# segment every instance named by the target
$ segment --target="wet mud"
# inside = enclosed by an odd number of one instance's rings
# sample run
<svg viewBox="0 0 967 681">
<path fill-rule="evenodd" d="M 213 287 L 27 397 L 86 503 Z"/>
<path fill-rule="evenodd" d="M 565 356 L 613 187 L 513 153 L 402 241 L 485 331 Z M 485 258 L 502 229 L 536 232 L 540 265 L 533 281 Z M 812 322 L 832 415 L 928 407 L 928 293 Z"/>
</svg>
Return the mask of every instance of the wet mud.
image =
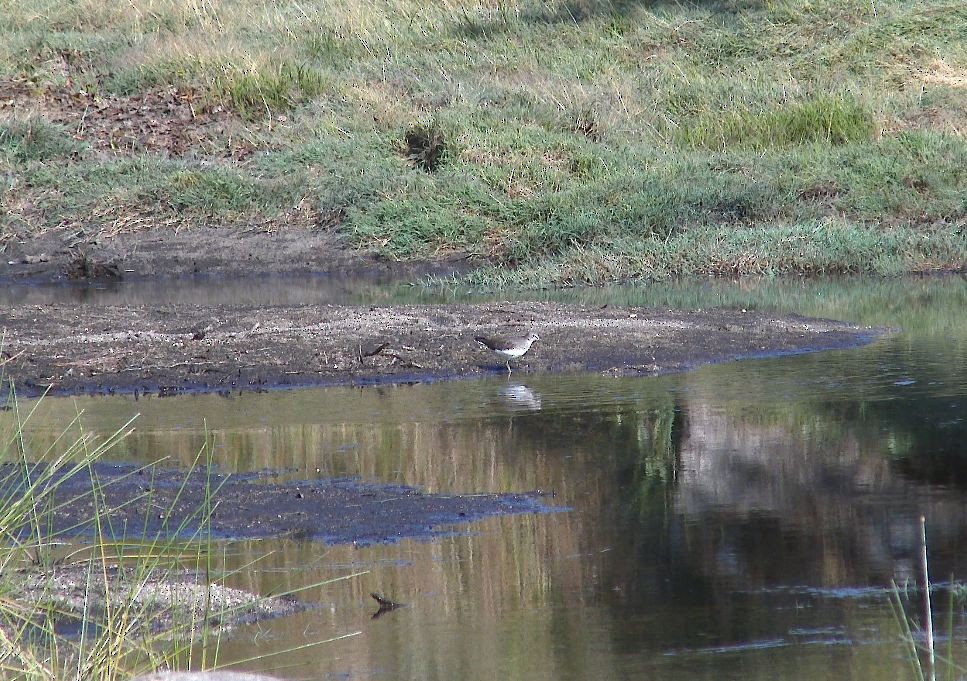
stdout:
<svg viewBox="0 0 967 681">
<path fill-rule="evenodd" d="M 136 305 L 103 306 L 66 304 L 10 305 L 0 311 L 0 324 L 4 337 L 0 360 L 5 377 L 14 381 L 20 395 L 127 392 L 169 395 L 187 391 L 227 392 L 300 386 L 411 382 L 506 374 L 503 361 L 473 339 L 477 335 L 537 332 L 541 338 L 524 357 L 512 363 L 515 375 L 591 372 L 615 376 L 655 375 L 684 370 L 703 364 L 755 357 L 857 346 L 875 339 L 882 331 L 846 323 L 741 310 L 673 310 L 528 302 L 476 304 L 384 306 L 301 305 Z"/>
<path fill-rule="evenodd" d="M 94 531 L 93 517 L 99 515 L 101 532 L 116 540 L 146 537 L 181 538 L 188 540 L 274 539 L 321 540 L 329 543 L 362 545 L 396 541 L 402 538 L 430 538 L 453 532 L 452 526 L 496 515 L 558 511 L 548 503 L 551 495 L 539 491 L 523 494 L 434 494 L 402 485 L 371 484 L 352 479 L 313 479 L 281 482 L 275 472 L 224 475 L 201 466 L 190 471 L 154 466 L 100 463 L 80 471 L 57 471 L 48 477 L 40 466 L 31 472 L 45 481 L 40 485 L 45 512 L 40 520 L 46 535 L 90 536 Z M 5 498 L 16 490 L 22 478 L 12 463 L 0 467 L 0 492 Z"/>
</svg>

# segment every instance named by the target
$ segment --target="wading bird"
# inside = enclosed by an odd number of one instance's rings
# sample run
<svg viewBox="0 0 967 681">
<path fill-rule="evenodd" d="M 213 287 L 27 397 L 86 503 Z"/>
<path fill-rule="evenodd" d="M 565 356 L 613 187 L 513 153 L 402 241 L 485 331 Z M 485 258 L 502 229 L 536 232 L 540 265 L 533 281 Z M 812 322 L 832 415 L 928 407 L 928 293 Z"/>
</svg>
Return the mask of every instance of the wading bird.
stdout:
<svg viewBox="0 0 967 681">
<path fill-rule="evenodd" d="M 483 336 L 475 336 L 474 340 L 482 344 L 492 351 L 500 358 L 505 361 L 509 373 L 511 373 L 510 360 L 519 358 L 524 355 L 535 341 L 539 340 L 539 336 L 535 333 L 530 333 L 526 336 L 522 337 L 513 337 L 495 336 L 491 337 Z"/>
</svg>

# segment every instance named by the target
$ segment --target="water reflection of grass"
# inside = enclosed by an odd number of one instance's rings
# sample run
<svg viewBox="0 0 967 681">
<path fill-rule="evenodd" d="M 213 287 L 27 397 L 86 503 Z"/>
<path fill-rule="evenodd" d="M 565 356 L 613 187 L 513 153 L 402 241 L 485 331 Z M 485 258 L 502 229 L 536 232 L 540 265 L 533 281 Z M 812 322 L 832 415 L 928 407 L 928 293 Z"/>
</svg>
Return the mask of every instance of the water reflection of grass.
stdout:
<svg viewBox="0 0 967 681">
<path fill-rule="evenodd" d="M 962 342 L 967 335 L 963 319 L 963 310 L 967 308 L 967 278 L 958 275 L 880 278 L 858 276 L 813 278 L 748 278 L 741 280 L 693 278 L 642 285 L 631 284 L 544 291 L 501 291 L 498 295 L 598 305 L 606 304 L 681 309 L 725 308 L 766 310 L 842 320 L 861 324 L 899 328 L 916 337 L 941 336 L 954 343 Z M 490 296 L 477 294 L 462 287 L 437 283 L 421 291 L 403 290 L 400 294 L 412 296 L 405 302 L 456 302 Z"/>
<path fill-rule="evenodd" d="M 231 462 L 258 465 L 285 449 L 299 470 L 349 471 L 443 489 L 554 489 L 562 503 L 577 503 L 576 513 L 495 523 L 474 537 L 446 538 L 425 549 L 378 550 L 406 563 L 383 570 L 378 583 L 347 585 L 331 611 L 279 626 L 286 642 L 297 640 L 309 623 L 338 622 L 348 609 L 356 613 L 374 585 L 413 605 L 403 625 L 384 624 L 340 648 L 340 656 L 400 670 L 412 665 L 462 678 L 473 675 L 463 664 L 483 671 L 508 658 L 507 636 L 522 641 L 527 654 L 508 662 L 530 672 L 527 678 L 559 678 L 572 668 L 619 675 L 625 658 L 612 651 L 652 658 L 695 641 L 696 622 L 715 622 L 716 641 L 754 641 L 765 632 L 803 626 L 797 606 L 777 611 L 775 600 L 746 598 L 731 591 L 776 583 L 844 585 L 891 577 L 890 550 L 904 529 L 874 513 L 864 513 L 853 487 L 839 494 L 822 483 L 852 438 L 823 426 L 829 418 L 756 422 L 754 410 L 720 411 L 727 389 L 736 392 L 736 378 L 713 386 L 719 397 L 711 400 L 689 378 L 653 380 L 571 379 L 578 395 L 556 390 L 554 380 L 528 384 L 544 397 L 542 412 L 494 414 L 491 400 L 504 385 L 479 384 L 265 395 L 226 403 L 237 411 L 235 439 L 223 441 L 242 453 Z M 364 558 L 357 549 L 288 543 L 273 560 L 278 572 L 254 570 L 238 577 L 265 590 L 289 588 L 326 571 L 329 560 L 349 566 Z M 845 622 L 844 632 L 890 631 L 888 614 L 842 599 L 813 606 L 830 621 Z M 881 649 L 862 645 L 850 649 L 854 664 L 875 679 L 886 665 Z M 832 678 L 835 665 L 828 654 L 819 661 L 798 648 L 781 659 Z M 252 424 L 252 409 L 264 414 L 269 406 L 287 419 L 270 427 Z M 339 671 L 343 663 L 308 654 L 298 657 L 314 667 Z M 735 453 L 759 454 L 760 469 L 748 477 L 729 477 L 752 468 Z M 170 400 L 164 408 L 197 410 L 208 402 Z M 815 478 L 796 478 L 794 465 L 813 466 Z M 710 458 L 694 459 L 704 444 L 708 454 L 721 453 L 719 468 Z M 333 422 L 311 421 L 310 415 L 328 411 Z M 705 495 L 705 490 L 735 492 L 734 498 Z M 676 663 L 695 672 L 685 654 Z M 386 414 L 386 421 L 374 424 L 372 414 Z M 541 671 L 526 666 L 540 656 Z M 231 653 L 245 654 L 244 646 L 235 644 Z M 796 532 L 807 516 L 809 530 Z M 741 390 L 758 388 L 743 380 Z M 471 411 L 482 402 L 486 412 Z M 162 449 L 161 437 L 150 446 Z"/>
</svg>

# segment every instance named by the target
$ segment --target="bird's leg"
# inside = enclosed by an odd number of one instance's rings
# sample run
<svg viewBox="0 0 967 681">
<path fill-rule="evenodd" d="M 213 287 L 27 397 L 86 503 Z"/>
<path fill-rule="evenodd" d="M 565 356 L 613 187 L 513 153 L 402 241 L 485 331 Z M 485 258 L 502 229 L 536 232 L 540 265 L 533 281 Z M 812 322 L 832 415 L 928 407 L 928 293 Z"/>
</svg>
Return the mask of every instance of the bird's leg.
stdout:
<svg viewBox="0 0 967 681">
<path fill-rule="evenodd" d="M 512 372 L 509 359 L 508 359 L 506 363 L 506 365 L 508 370 L 508 374 L 509 376 Z"/>
</svg>

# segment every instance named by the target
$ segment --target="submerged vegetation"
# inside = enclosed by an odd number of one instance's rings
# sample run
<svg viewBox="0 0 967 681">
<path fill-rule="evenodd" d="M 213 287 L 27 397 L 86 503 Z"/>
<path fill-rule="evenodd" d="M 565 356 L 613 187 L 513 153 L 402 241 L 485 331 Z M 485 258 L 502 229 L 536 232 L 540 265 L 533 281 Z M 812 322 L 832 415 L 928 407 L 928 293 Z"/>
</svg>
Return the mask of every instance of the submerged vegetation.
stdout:
<svg viewBox="0 0 967 681">
<path fill-rule="evenodd" d="M 620 2 L 616 0 L 487 0 L 373 3 L 146 0 L 118 3 L 27 0 L 7 6 L 0 23 L 0 239 L 71 227 L 111 235 L 128 230 L 169 230 L 205 224 L 272 229 L 303 227 L 333 230 L 349 244 L 400 260 L 464 252 L 500 268 L 480 278 L 518 284 L 571 283 L 695 273 L 901 272 L 959 268 L 967 261 L 967 8 L 946 0 L 902 0 L 892 3 L 722 0 L 695 4 Z"/>
</svg>

